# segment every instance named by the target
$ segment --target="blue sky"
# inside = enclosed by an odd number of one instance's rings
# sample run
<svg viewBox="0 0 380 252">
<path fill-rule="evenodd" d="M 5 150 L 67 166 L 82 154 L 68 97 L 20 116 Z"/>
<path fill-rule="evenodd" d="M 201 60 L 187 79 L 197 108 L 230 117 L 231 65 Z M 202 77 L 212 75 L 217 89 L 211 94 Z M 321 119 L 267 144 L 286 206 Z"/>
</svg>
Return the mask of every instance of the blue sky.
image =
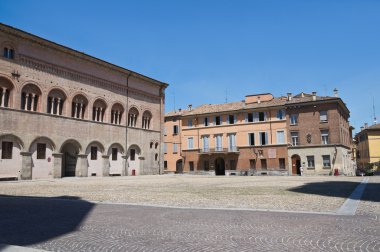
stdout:
<svg viewBox="0 0 380 252">
<path fill-rule="evenodd" d="M 133 1 L 71 1 L 38 1 L 0 0 L 0 22 L 7 24 L 121 66 L 170 84 L 166 94 L 166 111 L 186 107 L 190 103 L 196 106 L 206 103 L 219 103 L 242 100 L 245 95 L 268 92 L 278 96 L 289 92 L 295 93 L 317 91 L 319 95 L 331 95 L 334 88 L 338 89 L 341 97 L 346 103 L 351 112 L 350 121 L 357 130 L 366 122 L 372 124 L 374 97 L 377 117 L 380 122 L 380 0 L 275 0 L 225 1 L 221 0 Z"/>
</svg>

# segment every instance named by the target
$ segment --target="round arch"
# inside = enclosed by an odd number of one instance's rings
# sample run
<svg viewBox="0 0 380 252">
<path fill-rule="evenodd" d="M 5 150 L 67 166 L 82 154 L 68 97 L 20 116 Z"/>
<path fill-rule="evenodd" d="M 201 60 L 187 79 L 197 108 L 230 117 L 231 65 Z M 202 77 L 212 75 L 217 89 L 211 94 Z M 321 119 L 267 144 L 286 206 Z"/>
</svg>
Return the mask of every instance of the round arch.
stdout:
<svg viewBox="0 0 380 252">
<path fill-rule="evenodd" d="M 55 86 L 48 91 L 47 96 L 46 112 L 51 114 L 62 115 L 66 115 L 67 99 L 67 94 L 62 88 Z"/>
<path fill-rule="evenodd" d="M 60 149 L 60 153 L 62 153 L 62 151 L 65 146 L 65 145 L 70 144 L 71 144 L 77 148 L 79 152 L 82 151 L 82 147 L 80 143 L 77 140 L 73 139 L 69 139 L 65 141 L 64 141 L 61 146 Z"/>
<path fill-rule="evenodd" d="M 44 136 L 40 136 L 40 137 L 35 138 L 31 143 L 29 146 L 29 153 L 31 150 L 33 145 L 38 142 L 41 141 L 46 142 L 52 147 L 53 151 L 56 149 L 56 146 L 54 142 L 49 138 Z"/>
<path fill-rule="evenodd" d="M 3 134 L 1 135 L 0 136 L 0 140 L 7 139 L 11 140 L 15 142 L 20 146 L 21 150 L 24 150 L 25 146 L 23 141 L 17 136 L 13 134 Z"/>
<path fill-rule="evenodd" d="M 42 111 L 41 106 L 42 108 L 42 97 L 43 95 L 41 86 L 37 83 L 33 81 L 26 81 L 21 87 L 21 104 L 20 109 L 24 110 L 35 111 Z"/>
<path fill-rule="evenodd" d="M 116 147 L 120 149 L 122 154 L 126 153 L 125 152 L 125 149 L 124 148 L 121 144 L 116 142 L 117 143 L 112 143 L 108 148 L 108 152 L 106 153 L 110 153 L 112 152 L 112 148 L 115 148 Z"/>
<path fill-rule="evenodd" d="M 86 153 L 90 153 L 90 149 L 92 145 L 95 145 L 100 148 L 100 152 L 101 152 L 103 156 L 105 150 L 104 146 L 100 141 L 94 140 L 95 141 L 91 141 L 87 146 L 85 151 Z"/>
<path fill-rule="evenodd" d="M 299 155 L 297 154 L 295 154 L 291 156 L 292 166 L 292 175 L 301 175 L 301 159 Z"/>
<path fill-rule="evenodd" d="M 77 118 L 80 119 L 87 119 L 89 115 L 88 111 L 89 103 L 89 99 L 85 93 L 81 92 L 77 92 L 73 94 L 72 94 L 70 98 L 68 100 L 69 104 L 71 104 L 71 112 L 70 110 L 71 117 Z"/>
<path fill-rule="evenodd" d="M 10 78 L 7 77 L 9 76 L 1 75 L 0 76 L 0 106 L 3 107 L 14 107 L 14 102 L 13 104 L 14 98 L 14 94 L 13 90 L 15 90 L 15 85 Z"/>
</svg>

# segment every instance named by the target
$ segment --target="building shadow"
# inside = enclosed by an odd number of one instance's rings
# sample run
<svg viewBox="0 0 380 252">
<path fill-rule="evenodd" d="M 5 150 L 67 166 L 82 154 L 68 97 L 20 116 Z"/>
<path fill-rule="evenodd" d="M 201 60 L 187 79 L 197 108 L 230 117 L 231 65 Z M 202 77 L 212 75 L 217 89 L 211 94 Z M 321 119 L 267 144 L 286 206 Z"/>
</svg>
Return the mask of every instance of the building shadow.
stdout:
<svg viewBox="0 0 380 252">
<path fill-rule="evenodd" d="M 326 181 L 324 182 L 315 182 L 306 184 L 301 186 L 288 189 L 288 191 L 306 194 L 311 194 L 324 196 L 337 197 L 345 198 L 358 199 L 356 195 L 350 196 L 355 189 L 361 182 L 336 181 Z M 359 200 L 365 201 L 380 202 L 380 183 L 368 183 L 366 186 L 362 196 Z"/>
<path fill-rule="evenodd" d="M 5 244 L 22 246 L 26 246 L 46 241 L 76 230 L 81 223 L 89 213 L 95 204 L 85 201 L 79 199 L 81 198 L 67 196 L 47 198 L 39 197 L 23 197 L 0 195 L 0 244 Z M 5 247 L 0 247 L 1 251 Z"/>
</svg>

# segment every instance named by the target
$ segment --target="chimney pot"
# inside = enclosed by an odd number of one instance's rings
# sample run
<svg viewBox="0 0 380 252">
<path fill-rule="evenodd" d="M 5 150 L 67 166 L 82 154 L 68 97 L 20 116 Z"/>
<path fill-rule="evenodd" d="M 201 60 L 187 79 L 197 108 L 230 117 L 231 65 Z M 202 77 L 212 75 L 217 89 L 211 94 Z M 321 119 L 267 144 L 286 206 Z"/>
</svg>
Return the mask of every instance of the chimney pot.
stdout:
<svg viewBox="0 0 380 252">
<path fill-rule="evenodd" d="M 292 100 L 292 93 L 287 93 L 287 100 L 290 101 Z"/>
<path fill-rule="evenodd" d="M 189 104 L 188 107 L 191 112 L 192 109 L 192 104 Z"/>
<path fill-rule="evenodd" d="M 316 101 L 316 96 L 317 92 L 312 92 L 312 97 L 313 101 Z"/>
<path fill-rule="evenodd" d="M 257 99 L 257 103 L 260 104 L 261 103 L 260 96 L 258 96 Z"/>
<path fill-rule="evenodd" d="M 339 91 L 335 88 L 333 91 L 334 93 L 334 97 L 339 97 L 338 92 Z"/>
</svg>

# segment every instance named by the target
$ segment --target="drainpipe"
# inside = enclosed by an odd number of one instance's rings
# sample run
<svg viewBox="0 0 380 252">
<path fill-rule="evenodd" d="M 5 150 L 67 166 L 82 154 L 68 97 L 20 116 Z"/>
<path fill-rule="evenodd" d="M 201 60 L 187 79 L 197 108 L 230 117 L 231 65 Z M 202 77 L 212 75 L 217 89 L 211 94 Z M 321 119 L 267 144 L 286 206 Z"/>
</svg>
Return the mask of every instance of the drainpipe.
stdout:
<svg viewBox="0 0 380 252">
<path fill-rule="evenodd" d="M 125 143 L 126 149 L 125 147 L 125 152 L 126 160 L 124 170 L 125 168 L 125 176 L 129 175 L 128 174 L 128 159 L 127 161 L 128 153 L 128 115 L 129 109 L 128 111 L 129 103 L 129 78 L 131 75 L 131 73 L 130 72 L 127 76 L 126 85 L 127 85 L 126 102 L 126 111 L 125 121 L 126 125 L 125 129 L 126 129 Z"/>
</svg>

